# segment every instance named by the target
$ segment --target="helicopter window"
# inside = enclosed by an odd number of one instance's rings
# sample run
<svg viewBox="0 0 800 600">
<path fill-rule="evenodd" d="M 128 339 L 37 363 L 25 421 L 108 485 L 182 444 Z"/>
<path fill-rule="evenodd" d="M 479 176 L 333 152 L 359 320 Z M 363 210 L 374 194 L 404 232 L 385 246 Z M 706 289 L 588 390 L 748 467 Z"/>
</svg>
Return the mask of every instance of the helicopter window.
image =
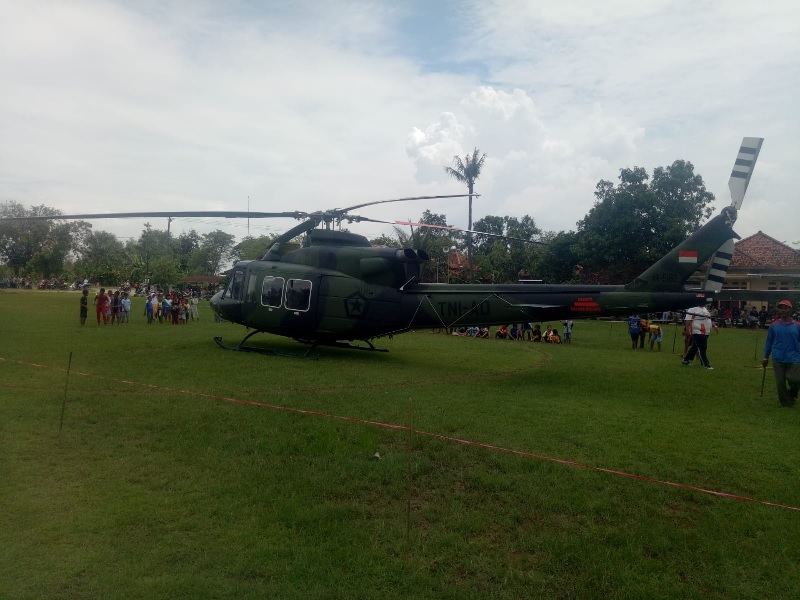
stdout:
<svg viewBox="0 0 800 600">
<path fill-rule="evenodd" d="M 233 279 L 231 287 L 231 297 L 236 300 L 242 300 L 243 293 L 244 289 L 244 271 L 240 270 L 236 270 Z"/>
<path fill-rule="evenodd" d="M 310 305 L 311 285 L 311 281 L 295 279 L 289 279 L 286 288 L 285 302 L 286 308 L 290 310 L 301 311 L 305 311 L 309 310 Z"/>
<path fill-rule="evenodd" d="M 246 300 L 251 301 L 255 301 L 255 291 L 257 282 L 257 278 L 254 272 L 248 278 L 247 289 L 247 293 Z"/>
<path fill-rule="evenodd" d="M 280 307 L 283 293 L 284 278 L 269 277 L 265 277 L 262 288 L 261 303 L 266 306 L 273 307 Z"/>
</svg>

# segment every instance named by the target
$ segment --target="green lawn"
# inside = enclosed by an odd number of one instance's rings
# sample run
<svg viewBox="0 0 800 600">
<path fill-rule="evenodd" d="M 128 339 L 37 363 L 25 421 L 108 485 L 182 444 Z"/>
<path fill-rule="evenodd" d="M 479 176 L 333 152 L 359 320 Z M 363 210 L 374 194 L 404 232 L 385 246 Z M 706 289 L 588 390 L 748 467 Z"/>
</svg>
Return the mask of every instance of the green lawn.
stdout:
<svg viewBox="0 0 800 600">
<path fill-rule="evenodd" d="M 663 352 L 632 352 L 623 323 L 576 321 L 572 346 L 458 338 L 422 331 L 377 341 L 389 354 L 320 349 L 316 362 L 225 351 L 213 344 L 215 334 L 234 344 L 246 333 L 243 327 L 213 322 L 207 303 L 201 303 L 201 321 L 183 327 L 144 323 L 142 299 L 134 299 L 131 324 L 119 326 L 78 325 L 78 293 L 0 290 L 0 598 L 768 598 L 800 598 L 800 510 L 800 457 L 800 412 L 779 407 L 770 370 L 762 398 L 760 360 L 765 332 L 725 330 L 710 339 L 709 352 L 715 371 L 683 367 L 672 350 L 674 327 L 668 326 Z M 253 340 L 293 351 L 305 348 L 289 340 L 257 335 Z M 641 479 L 550 461 L 545 457 L 646 477 Z M 654 480 L 746 497 L 759 502 L 720 497 Z"/>
</svg>

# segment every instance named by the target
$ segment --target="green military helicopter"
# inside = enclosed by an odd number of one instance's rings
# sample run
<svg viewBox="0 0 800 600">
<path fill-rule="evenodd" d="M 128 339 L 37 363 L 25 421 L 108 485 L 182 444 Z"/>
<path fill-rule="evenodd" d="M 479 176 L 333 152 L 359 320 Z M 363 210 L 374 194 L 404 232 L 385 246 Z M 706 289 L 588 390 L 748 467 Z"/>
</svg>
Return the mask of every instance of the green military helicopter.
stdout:
<svg viewBox="0 0 800 600">
<path fill-rule="evenodd" d="M 256 333 L 270 333 L 295 339 L 312 346 L 327 345 L 376 351 L 373 340 L 415 329 L 508 324 L 682 310 L 713 300 L 721 287 L 734 239 L 740 237 L 732 230 L 763 139 L 744 138 L 729 184 L 734 202 L 634 280 L 626 285 L 470 284 L 421 283 L 421 265 L 430 258 L 423 250 L 373 247 L 364 236 L 332 228 L 337 222 L 386 222 L 350 214 L 354 210 L 381 203 L 440 198 L 464 197 L 460 195 L 401 198 L 364 203 L 345 208 L 311 213 L 297 211 L 276 213 L 219 211 L 92 214 L 48 217 L 54 219 L 189 217 L 262 218 L 289 217 L 303 221 L 278 237 L 262 259 L 237 262 L 232 269 L 227 288 L 211 298 L 212 310 L 224 320 L 243 325 L 250 331 L 235 347 L 214 338 L 222 348 L 276 354 L 269 349 L 244 345 Z M 686 283 L 699 266 L 714 256 L 709 276 L 702 289 L 685 289 Z M 305 235 L 301 247 L 288 243 L 299 235 Z"/>
<path fill-rule="evenodd" d="M 216 339 L 221 346 L 239 350 L 261 350 L 243 345 L 253 334 L 264 332 L 288 337 L 313 345 L 333 345 L 375 350 L 372 340 L 416 329 L 534 322 L 681 310 L 713 300 L 719 289 L 732 252 L 726 253 L 738 236 L 732 229 L 762 143 L 762 138 L 744 138 L 729 184 L 734 202 L 628 285 L 486 285 L 422 283 L 420 279 L 421 264 L 430 259 L 424 251 L 372 247 L 365 236 L 316 227 L 337 220 L 373 220 L 348 215 L 350 211 L 373 203 L 313 215 L 278 238 L 262 259 L 236 263 L 227 288 L 211 299 L 213 310 L 223 319 L 244 325 L 251 330 L 237 346 L 229 346 Z M 688 290 L 684 286 L 698 267 L 714 256 L 710 277 L 702 289 Z M 301 248 L 288 248 L 287 243 L 299 234 L 306 234 Z M 352 342 L 364 342 L 367 346 L 353 346 Z"/>
</svg>

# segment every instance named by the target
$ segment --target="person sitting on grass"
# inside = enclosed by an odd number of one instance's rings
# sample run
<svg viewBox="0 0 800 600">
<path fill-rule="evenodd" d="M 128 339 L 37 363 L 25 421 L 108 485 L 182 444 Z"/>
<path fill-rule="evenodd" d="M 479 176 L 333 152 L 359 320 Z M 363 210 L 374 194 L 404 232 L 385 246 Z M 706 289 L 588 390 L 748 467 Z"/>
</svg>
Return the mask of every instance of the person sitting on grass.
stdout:
<svg viewBox="0 0 800 600">
<path fill-rule="evenodd" d="M 559 344 L 563 343 L 557 329 L 552 329 L 550 334 L 547 340 L 548 343 L 555 344 Z"/>
<path fill-rule="evenodd" d="M 508 325 L 500 325 L 495 335 L 496 340 L 497 339 L 507 339 L 509 335 L 508 329 Z"/>
<path fill-rule="evenodd" d="M 481 339 L 488 339 L 490 334 L 489 329 L 487 326 L 482 326 L 479 331 L 477 337 Z"/>
<path fill-rule="evenodd" d="M 541 329 L 540 324 L 537 323 L 534 327 L 532 333 L 532 341 L 535 342 L 542 342 L 542 333 Z"/>
<path fill-rule="evenodd" d="M 521 339 L 521 331 L 518 327 L 517 324 L 513 324 L 510 330 L 509 335 L 509 339 L 513 340 L 517 340 Z"/>
</svg>

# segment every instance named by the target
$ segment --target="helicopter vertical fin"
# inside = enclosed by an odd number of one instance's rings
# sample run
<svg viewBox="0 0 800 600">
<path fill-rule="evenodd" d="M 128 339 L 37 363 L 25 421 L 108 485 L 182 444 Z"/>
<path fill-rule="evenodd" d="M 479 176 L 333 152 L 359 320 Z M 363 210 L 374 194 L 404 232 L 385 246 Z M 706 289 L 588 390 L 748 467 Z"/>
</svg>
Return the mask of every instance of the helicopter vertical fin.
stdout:
<svg viewBox="0 0 800 600">
<path fill-rule="evenodd" d="M 734 239 L 728 239 L 716 252 L 711 262 L 703 287 L 704 290 L 717 292 L 721 290 L 734 252 Z"/>
<path fill-rule="evenodd" d="M 740 238 L 732 229 L 736 216 L 736 211 L 731 207 L 725 207 L 721 213 L 708 222 L 625 287 L 628 291 L 683 291 L 685 284 L 701 265 L 713 256 L 715 252 L 729 240 Z"/>
</svg>

